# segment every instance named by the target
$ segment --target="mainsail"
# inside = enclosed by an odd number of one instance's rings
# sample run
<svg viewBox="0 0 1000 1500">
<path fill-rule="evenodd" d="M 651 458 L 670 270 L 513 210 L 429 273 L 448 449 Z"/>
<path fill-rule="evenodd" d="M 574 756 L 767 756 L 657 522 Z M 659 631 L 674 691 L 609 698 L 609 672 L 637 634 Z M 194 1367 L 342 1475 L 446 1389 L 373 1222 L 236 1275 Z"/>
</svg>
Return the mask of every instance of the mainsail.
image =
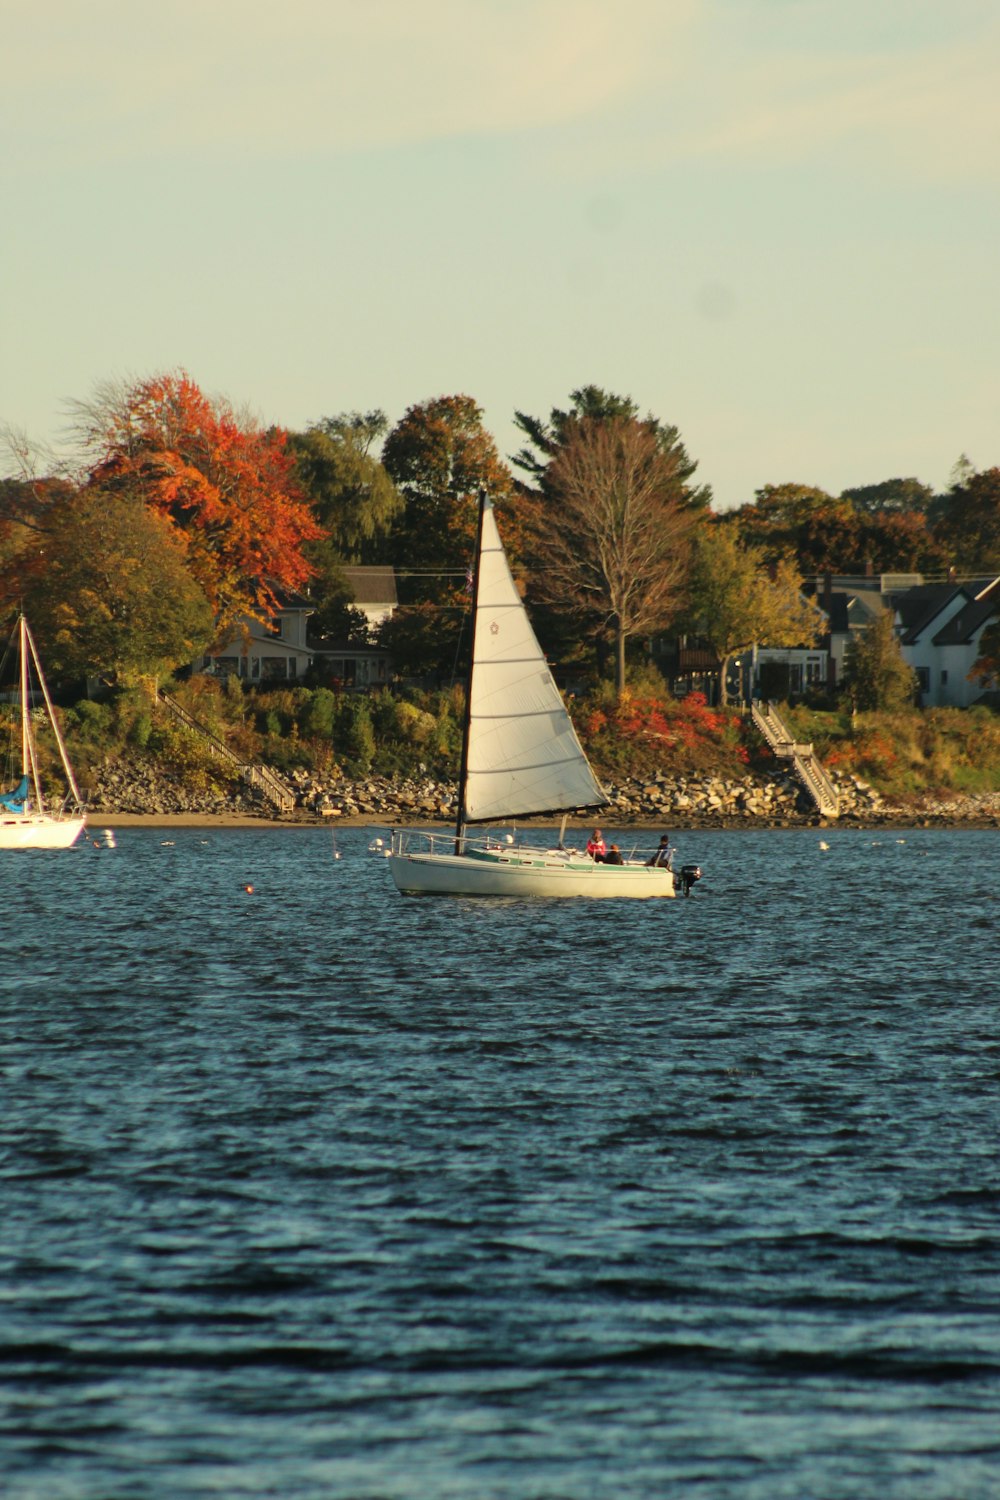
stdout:
<svg viewBox="0 0 1000 1500">
<path fill-rule="evenodd" d="M 602 805 L 608 800 L 593 774 L 514 584 L 489 500 L 485 498 L 482 512 L 469 711 L 466 782 L 462 791 L 463 821 L 480 822 Z"/>
</svg>

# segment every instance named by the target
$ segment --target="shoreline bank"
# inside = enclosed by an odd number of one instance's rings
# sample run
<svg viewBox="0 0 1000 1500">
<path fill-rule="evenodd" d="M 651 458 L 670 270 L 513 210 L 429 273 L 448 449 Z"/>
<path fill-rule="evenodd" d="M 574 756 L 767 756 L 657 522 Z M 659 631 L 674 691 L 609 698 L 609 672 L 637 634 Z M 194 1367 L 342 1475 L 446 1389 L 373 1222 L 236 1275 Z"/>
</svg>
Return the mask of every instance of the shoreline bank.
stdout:
<svg viewBox="0 0 1000 1500">
<path fill-rule="evenodd" d="M 805 816 L 797 819 L 734 818 L 729 817 L 690 819 L 665 817 L 660 820 L 624 821 L 605 816 L 600 825 L 613 830 L 698 832 L 785 831 L 798 828 L 831 831 L 842 829 L 880 831 L 939 828 L 954 831 L 1000 829 L 1000 812 L 959 815 L 913 809 L 902 809 L 867 818 L 822 819 Z M 335 818 L 309 817 L 282 818 L 232 813 L 118 813 L 94 811 L 87 816 L 87 829 L 172 828 L 284 829 L 288 830 L 324 828 L 335 832 L 339 828 L 369 828 L 381 830 L 404 827 L 444 830 L 453 827 L 451 820 L 416 817 L 408 821 L 381 819 L 376 815 L 348 815 Z M 516 819 L 516 826 L 529 830 L 558 826 L 557 819 Z M 592 819 L 567 828 L 567 834 L 586 836 L 596 821 Z"/>
</svg>

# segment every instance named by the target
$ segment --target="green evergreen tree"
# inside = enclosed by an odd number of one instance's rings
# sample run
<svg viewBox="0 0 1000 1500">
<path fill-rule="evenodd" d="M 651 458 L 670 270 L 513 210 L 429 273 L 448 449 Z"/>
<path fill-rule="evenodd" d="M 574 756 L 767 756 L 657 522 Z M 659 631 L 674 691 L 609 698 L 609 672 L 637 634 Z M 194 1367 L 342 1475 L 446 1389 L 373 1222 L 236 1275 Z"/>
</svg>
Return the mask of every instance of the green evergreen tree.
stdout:
<svg viewBox="0 0 1000 1500">
<path fill-rule="evenodd" d="M 358 695 L 345 695 L 341 700 L 334 726 L 334 744 L 336 752 L 343 759 L 346 769 L 352 774 L 366 775 L 370 769 L 376 753 L 376 743 L 368 698 Z"/>
</svg>

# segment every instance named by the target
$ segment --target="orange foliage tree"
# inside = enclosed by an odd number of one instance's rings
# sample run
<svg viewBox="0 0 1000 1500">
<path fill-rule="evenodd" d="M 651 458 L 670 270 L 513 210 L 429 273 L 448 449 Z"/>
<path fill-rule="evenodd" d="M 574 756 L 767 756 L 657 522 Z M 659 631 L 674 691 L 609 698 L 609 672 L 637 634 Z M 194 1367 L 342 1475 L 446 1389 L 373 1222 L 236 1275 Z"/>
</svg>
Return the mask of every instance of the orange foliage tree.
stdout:
<svg viewBox="0 0 1000 1500">
<path fill-rule="evenodd" d="M 94 402 L 76 404 L 77 426 L 89 458 L 87 485 L 109 492 L 124 491 L 140 497 L 149 509 L 168 520 L 185 543 L 189 567 L 214 608 L 220 635 L 241 615 L 264 616 L 274 606 L 277 591 L 303 587 L 312 572 L 302 548 L 324 536 L 294 478 L 294 462 L 281 429 L 265 429 L 238 415 L 226 401 L 209 399 L 186 373 L 159 375 L 121 389 L 103 388 Z"/>
</svg>

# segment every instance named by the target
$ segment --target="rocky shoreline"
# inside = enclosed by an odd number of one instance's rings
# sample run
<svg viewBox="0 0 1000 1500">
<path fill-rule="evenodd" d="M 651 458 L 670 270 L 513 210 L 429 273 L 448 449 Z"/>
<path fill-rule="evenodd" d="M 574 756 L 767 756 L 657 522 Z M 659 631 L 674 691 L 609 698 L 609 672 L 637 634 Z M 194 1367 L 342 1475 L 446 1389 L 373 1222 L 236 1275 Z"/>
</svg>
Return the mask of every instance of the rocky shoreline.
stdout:
<svg viewBox="0 0 1000 1500">
<path fill-rule="evenodd" d="M 90 814 L 108 816 L 258 818 L 289 824 L 367 822 L 389 825 L 402 822 L 451 822 L 456 812 L 454 787 L 429 779 L 320 777 L 299 769 L 286 778 L 296 794 L 296 807 L 282 813 L 257 791 L 236 782 L 223 791 L 193 787 L 146 760 L 117 759 L 102 767 L 87 795 Z M 784 827 L 826 825 L 833 821 L 821 817 L 798 781 L 791 774 L 776 772 L 729 779 L 717 776 L 670 776 L 664 773 L 645 779 L 628 778 L 606 785 L 611 801 L 600 817 L 615 828 L 637 825 L 677 828 Z M 833 776 L 840 800 L 839 826 L 959 826 L 1000 827 L 1000 793 L 939 795 L 894 804 L 855 776 Z"/>
</svg>

